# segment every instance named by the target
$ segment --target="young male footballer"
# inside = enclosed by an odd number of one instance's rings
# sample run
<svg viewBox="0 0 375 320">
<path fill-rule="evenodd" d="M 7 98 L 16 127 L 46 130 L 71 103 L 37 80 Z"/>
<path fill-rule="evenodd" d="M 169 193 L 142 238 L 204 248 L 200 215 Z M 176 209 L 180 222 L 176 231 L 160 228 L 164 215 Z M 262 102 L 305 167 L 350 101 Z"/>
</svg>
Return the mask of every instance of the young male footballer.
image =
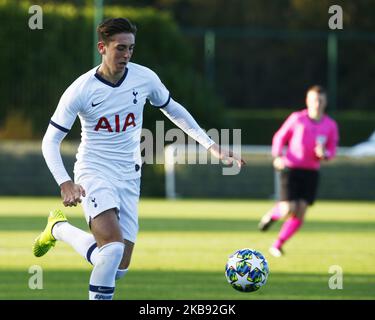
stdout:
<svg viewBox="0 0 375 320">
<path fill-rule="evenodd" d="M 140 193 L 141 161 L 140 144 L 143 110 L 147 99 L 153 107 L 159 109 L 180 128 L 211 152 L 215 156 L 227 162 L 242 166 L 245 162 L 230 150 L 223 150 L 202 130 L 186 109 L 172 98 L 169 92 L 154 72 L 146 67 L 130 62 L 135 46 L 136 27 L 126 18 L 113 18 L 105 21 L 97 27 L 98 41 L 97 47 L 102 59 L 102 63 L 76 79 L 64 92 L 52 117 L 42 142 L 42 149 L 45 160 L 53 176 L 60 187 L 63 204 L 70 207 L 81 203 L 88 224 L 92 233 L 88 233 L 71 225 L 61 210 L 51 211 L 45 230 L 37 238 L 33 246 L 33 254 L 38 257 L 43 256 L 59 240 L 68 243 L 93 266 L 89 282 L 89 300 L 103 299 L 109 300 L 113 298 L 115 287 L 115 280 L 124 276 L 128 270 L 138 230 L 138 204 Z M 71 128 L 78 115 L 81 123 L 81 142 L 76 156 L 77 160 L 74 167 L 74 182 L 64 167 L 60 152 L 60 144 Z"/>
</svg>

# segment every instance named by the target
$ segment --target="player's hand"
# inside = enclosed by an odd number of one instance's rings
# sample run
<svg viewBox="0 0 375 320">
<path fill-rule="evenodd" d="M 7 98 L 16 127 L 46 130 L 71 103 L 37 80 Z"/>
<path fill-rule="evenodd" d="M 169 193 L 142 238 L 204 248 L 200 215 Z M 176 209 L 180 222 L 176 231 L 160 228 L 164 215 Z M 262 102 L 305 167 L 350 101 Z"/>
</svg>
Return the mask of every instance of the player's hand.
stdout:
<svg viewBox="0 0 375 320">
<path fill-rule="evenodd" d="M 247 163 L 239 156 L 233 153 L 232 150 L 228 150 L 222 147 L 215 143 L 209 149 L 212 155 L 220 159 L 224 164 L 229 165 L 233 163 L 233 162 L 237 163 L 238 167 L 240 168 Z"/>
<path fill-rule="evenodd" d="M 325 147 L 321 144 L 317 144 L 314 150 L 316 157 L 320 159 L 325 159 L 326 157 L 326 152 Z"/>
<path fill-rule="evenodd" d="M 86 195 L 84 188 L 80 185 L 76 184 L 69 180 L 65 182 L 60 185 L 61 191 L 61 196 L 65 207 L 70 206 L 68 207 L 77 206 L 77 204 L 81 202 L 81 196 L 85 197 Z"/>
<path fill-rule="evenodd" d="M 285 169 L 285 165 L 283 160 L 282 157 L 275 157 L 273 161 L 273 165 L 276 170 L 280 170 L 280 171 L 284 169 Z"/>
</svg>

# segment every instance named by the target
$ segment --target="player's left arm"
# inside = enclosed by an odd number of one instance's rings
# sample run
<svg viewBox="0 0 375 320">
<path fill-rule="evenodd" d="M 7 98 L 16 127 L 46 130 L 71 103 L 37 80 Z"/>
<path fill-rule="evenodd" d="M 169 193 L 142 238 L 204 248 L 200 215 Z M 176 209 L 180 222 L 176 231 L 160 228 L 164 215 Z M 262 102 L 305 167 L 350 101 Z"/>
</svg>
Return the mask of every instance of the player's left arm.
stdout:
<svg viewBox="0 0 375 320">
<path fill-rule="evenodd" d="M 180 104 L 171 98 L 169 92 L 156 74 L 148 68 L 144 69 L 150 78 L 150 91 L 148 97 L 151 105 L 158 107 L 170 120 L 187 134 L 212 153 L 212 155 L 220 159 L 224 162 L 229 164 L 236 162 L 240 168 L 246 162 L 240 158 L 240 156 L 234 154 L 231 150 L 227 150 L 216 144 L 197 123 L 188 111 Z"/>
<path fill-rule="evenodd" d="M 192 116 L 182 105 L 170 98 L 169 103 L 164 107 L 160 110 L 176 125 L 180 128 L 187 134 L 211 152 L 212 155 L 224 161 L 225 163 L 230 164 L 236 162 L 239 167 L 240 167 L 246 163 L 240 156 L 235 154 L 230 150 L 223 148 L 214 142 L 207 134 L 198 124 Z"/>
<path fill-rule="evenodd" d="M 339 140 L 339 134 L 338 127 L 336 122 L 333 122 L 332 124 L 332 128 L 328 137 L 324 154 L 324 158 L 327 160 L 333 159 L 336 156 L 337 148 Z"/>
<path fill-rule="evenodd" d="M 337 124 L 333 121 L 330 132 L 327 138 L 327 141 L 325 145 L 317 145 L 315 151 L 315 152 L 317 156 L 320 160 L 329 160 L 333 159 L 336 155 L 338 142 L 339 140 L 339 136 Z"/>
</svg>

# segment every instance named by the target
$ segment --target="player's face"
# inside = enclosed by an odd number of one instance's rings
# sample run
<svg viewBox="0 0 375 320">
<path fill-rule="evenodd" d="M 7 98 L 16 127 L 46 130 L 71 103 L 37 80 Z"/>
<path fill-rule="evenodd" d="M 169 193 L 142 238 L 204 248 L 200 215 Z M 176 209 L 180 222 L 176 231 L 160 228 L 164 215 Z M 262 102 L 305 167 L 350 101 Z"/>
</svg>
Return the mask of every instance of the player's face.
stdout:
<svg viewBox="0 0 375 320">
<path fill-rule="evenodd" d="M 99 42 L 98 47 L 99 51 L 102 56 L 103 62 L 113 73 L 123 73 L 127 64 L 130 60 L 132 56 L 135 45 L 135 38 L 134 34 L 130 33 L 120 33 L 112 36 L 110 41 L 106 44 L 102 42 Z"/>
<path fill-rule="evenodd" d="M 306 99 L 306 103 L 309 117 L 315 120 L 319 120 L 322 116 L 324 113 L 327 103 L 327 98 L 325 94 L 322 94 L 315 91 L 309 91 L 307 94 Z"/>
</svg>

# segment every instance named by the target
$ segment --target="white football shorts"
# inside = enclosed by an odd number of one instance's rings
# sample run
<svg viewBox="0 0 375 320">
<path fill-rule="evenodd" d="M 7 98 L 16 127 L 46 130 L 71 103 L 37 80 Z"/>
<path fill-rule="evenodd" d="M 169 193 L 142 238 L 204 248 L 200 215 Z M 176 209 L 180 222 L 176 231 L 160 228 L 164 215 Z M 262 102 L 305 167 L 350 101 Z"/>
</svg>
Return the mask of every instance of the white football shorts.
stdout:
<svg viewBox="0 0 375 320">
<path fill-rule="evenodd" d="M 90 224 L 90 220 L 94 219 L 98 215 L 103 212 L 110 209 L 115 208 L 117 212 L 123 237 L 125 239 L 135 243 L 138 231 L 138 207 L 140 192 L 140 178 L 138 178 L 127 180 L 121 180 L 111 181 L 103 179 L 101 176 L 84 174 L 79 176 L 75 182 L 76 183 L 82 185 L 86 192 L 86 196 L 81 198 L 82 202 L 81 201 L 87 223 Z"/>
</svg>

